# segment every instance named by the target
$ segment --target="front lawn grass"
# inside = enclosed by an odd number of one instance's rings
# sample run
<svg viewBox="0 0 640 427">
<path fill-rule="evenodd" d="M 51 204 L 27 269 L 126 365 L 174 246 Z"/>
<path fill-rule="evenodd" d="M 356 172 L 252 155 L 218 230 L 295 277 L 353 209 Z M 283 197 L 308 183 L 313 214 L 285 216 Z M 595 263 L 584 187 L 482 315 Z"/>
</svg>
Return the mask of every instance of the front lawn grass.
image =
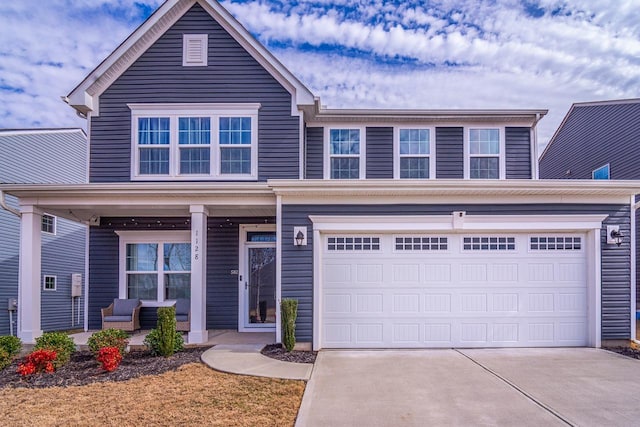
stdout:
<svg viewBox="0 0 640 427">
<path fill-rule="evenodd" d="M 57 387 L 35 389 L 6 387 L 0 389 L 0 404 L 1 424 L 9 426 L 108 425 L 193 425 L 222 426 L 293 426 L 305 387 L 304 381 L 282 380 L 225 374 L 213 370 L 201 364 L 192 363 L 162 374 L 137 378 L 122 382 L 95 383 L 83 386 Z"/>
</svg>

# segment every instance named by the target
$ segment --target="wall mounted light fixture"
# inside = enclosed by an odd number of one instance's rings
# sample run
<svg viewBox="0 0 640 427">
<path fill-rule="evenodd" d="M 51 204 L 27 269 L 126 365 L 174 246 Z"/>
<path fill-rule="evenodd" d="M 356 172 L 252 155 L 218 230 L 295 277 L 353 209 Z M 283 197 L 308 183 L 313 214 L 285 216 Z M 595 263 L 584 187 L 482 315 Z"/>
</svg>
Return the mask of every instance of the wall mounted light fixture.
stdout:
<svg viewBox="0 0 640 427">
<path fill-rule="evenodd" d="M 616 225 L 608 225 L 607 228 L 607 244 L 616 244 L 617 246 L 621 246 L 624 236 L 620 231 L 620 226 Z"/>
<path fill-rule="evenodd" d="M 305 227 L 294 227 L 294 245 L 297 246 L 306 246 L 307 244 L 307 228 Z"/>
</svg>

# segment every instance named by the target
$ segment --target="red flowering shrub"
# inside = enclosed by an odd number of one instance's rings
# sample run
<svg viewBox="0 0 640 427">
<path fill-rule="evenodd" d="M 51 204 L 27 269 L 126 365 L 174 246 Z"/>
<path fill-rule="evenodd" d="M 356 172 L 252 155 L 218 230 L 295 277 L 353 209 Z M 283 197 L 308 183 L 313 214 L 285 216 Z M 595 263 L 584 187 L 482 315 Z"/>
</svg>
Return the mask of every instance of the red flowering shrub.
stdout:
<svg viewBox="0 0 640 427">
<path fill-rule="evenodd" d="M 116 347 L 104 347 L 99 349 L 98 354 L 97 360 L 102 364 L 102 369 L 108 372 L 112 372 L 117 368 L 122 360 L 122 356 L 119 349 Z"/>
<path fill-rule="evenodd" d="M 55 371 L 54 363 L 57 357 L 57 352 L 53 350 L 40 349 L 42 350 L 36 350 L 26 356 L 24 363 L 19 364 L 17 371 L 23 377 L 31 375 L 35 373 L 43 372 L 52 373 Z"/>
</svg>

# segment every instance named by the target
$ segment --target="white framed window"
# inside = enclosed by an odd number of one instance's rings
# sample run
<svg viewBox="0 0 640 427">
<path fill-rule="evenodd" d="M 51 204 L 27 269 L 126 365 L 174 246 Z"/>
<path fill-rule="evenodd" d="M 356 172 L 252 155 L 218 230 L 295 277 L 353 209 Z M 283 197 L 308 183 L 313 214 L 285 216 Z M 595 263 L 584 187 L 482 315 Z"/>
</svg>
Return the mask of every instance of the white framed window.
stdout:
<svg viewBox="0 0 640 427">
<path fill-rule="evenodd" d="M 432 236 L 395 236 L 395 245 L 394 249 L 396 252 L 403 251 L 448 251 L 448 237 Z"/>
<path fill-rule="evenodd" d="M 504 179 L 506 166 L 505 153 L 505 135 L 504 128 L 492 127 L 482 127 L 465 128 L 465 138 L 464 142 L 465 156 L 465 178 L 470 179 Z"/>
<path fill-rule="evenodd" d="M 121 298 L 137 298 L 143 301 L 147 306 L 162 305 L 162 303 L 180 298 L 190 298 L 191 280 L 191 252 L 190 233 L 186 231 L 174 232 L 170 231 L 162 232 L 119 231 L 120 241 L 119 253 L 120 265 L 120 276 L 119 293 Z"/>
<path fill-rule="evenodd" d="M 394 179 L 424 179 L 435 178 L 435 140 L 433 128 L 418 127 L 420 128 L 400 127 L 394 129 Z"/>
<path fill-rule="evenodd" d="M 57 217 L 47 214 L 43 214 L 42 216 L 41 229 L 42 232 L 54 235 L 56 234 Z"/>
<path fill-rule="evenodd" d="M 325 179 L 363 179 L 365 176 L 365 143 L 365 128 L 357 127 L 340 128 L 338 127 L 325 128 L 325 168 L 324 173 Z"/>
<path fill-rule="evenodd" d="M 56 291 L 57 289 L 57 276 L 53 275 L 44 275 L 43 280 L 43 290 L 48 291 Z"/>
<path fill-rule="evenodd" d="M 462 244 L 463 251 L 512 251 L 516 250 L 516 246 L 515 237 L 489 236 L 470 236 L 468 237 L 463 237 Z"/>
<path fill-rule="evenodd" d="M 257 180 L 258 122 L 258 114 L 259 104 L 129 104 L 132 114 L 132 180 Z"/>
<path fill-rule="evenodd" d="M 362 236 L 332 237 L 331 236 L 327 238 L 327 250 L 332 252 L 335 251 L 380 251 L 380 237 Z"/>
<path fill-rule="evenodd" d="M 592 171 L 592 179 L 597 180 L 609 180 L 610 178 L 610 164 L 606 164 Z"/>
<path fill-rule="evenodd" d="M 208 34 L 183 34 L 183 66 L 207 66 L 208 62 Z"/>
</svg>

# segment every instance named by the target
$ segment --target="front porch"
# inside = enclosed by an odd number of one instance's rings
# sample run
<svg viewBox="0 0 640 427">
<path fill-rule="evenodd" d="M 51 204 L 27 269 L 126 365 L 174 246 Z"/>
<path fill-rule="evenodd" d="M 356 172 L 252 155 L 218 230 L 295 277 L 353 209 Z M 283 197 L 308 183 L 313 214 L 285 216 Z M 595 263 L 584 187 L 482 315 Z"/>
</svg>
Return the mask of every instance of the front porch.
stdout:
<svg viewBox="0 0 640 427">
<path fill-rule="evenodd" d="M 187 347 L 212 347 L 218 345 L 267 345 L 275 343 L 275 332 L 245 332 L 241 333 L 235 330 L 221 330 L 209 330 L 207 336 L 206 342 L 194 344 L 186 344 Z M 96 331 L 81 332 L 70 335 L 76 345 L 81 349 L 86 348 L 89 337 Z M 144 340 L 149 331 L 146 330 L 136 332 L 130 336 L 129 345 L 132 348 L 143 347 Z"/>
</svg>

